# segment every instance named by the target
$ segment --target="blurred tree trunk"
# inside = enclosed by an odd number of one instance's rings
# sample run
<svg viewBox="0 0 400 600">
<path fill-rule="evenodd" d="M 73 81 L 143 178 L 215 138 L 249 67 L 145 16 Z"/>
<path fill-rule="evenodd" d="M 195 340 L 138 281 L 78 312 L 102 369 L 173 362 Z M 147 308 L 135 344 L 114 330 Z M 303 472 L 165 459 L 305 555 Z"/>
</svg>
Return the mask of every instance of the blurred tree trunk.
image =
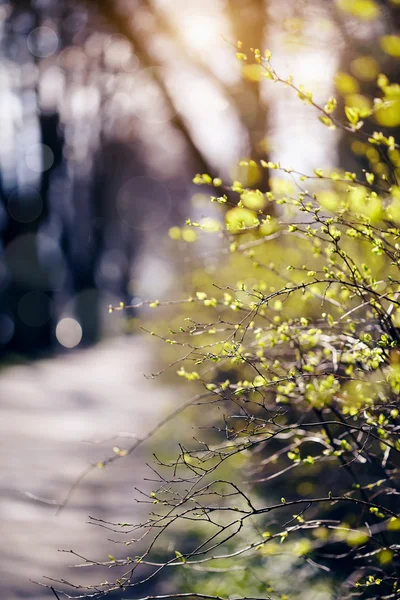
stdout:
<svg viewBox="0 0 400 600">
<path fill-rule="evenodd" d="M 42 155 L 35 158 L 45 166 L 48 159 L 48 147 L 51 151 L 54 159 L 50 167 L 45 169 L 39 174 L 36 189 L 42 201 L 42 209 L 36 218 L 28 222 L 14 218 L 8 213 L 8 221 L 2 237 L 5 250 L 5 263 L 8 273 L 8 282 L 3 298 L 2 307 L 11 317 L 14 323 L 14 334 L 7 344 L 1 348 L 3 352 L 30 355 L 48 352 L 53 344 L 52 301 L 54 287 L 51 274 L 47 271 L 40 254 L 38 236 L 49 215 L 49 206 L 50 184 L 53 174 L 62 162 L 63 139 L 59 127 L 59 116 L 56 112 L 50 113 L 39 110 L 38 122 Z M 13 11 L 9 23 L 9 46 L 12 52 L 20 53 L 18 45 L 21 41 L 18 37 L 14 38 L 13 27 L 23 12 L 32 15 L 35 26 L 40 26 L 40 15 L 30 2 L 17 2 L 13 7 Z M 19 207 L 23 208 L 31 201 L 27 188 L 14 189 L 13 195 Z M 8 201 L 10 190 L 4 196 L 5 208 L 6 212 Z M 35 90 L 36 102 L 39 106 L 37 89 Z M 24 296 L 29 309 L 24 308 Z M 29 317 L 23 316 L 28 311 Z M 35 296 L 32 292 L 40 292 Z"/>
<path fill-rule="evenodd" d="M 268 160 L 267 153 L 266 137 L 268 120 L 268 109 L 262 97 L 260 80 L 245 77 L 236 93 L 236 101 L 241 118 L 247 128 L 250 148 L 249 157 L 259 163 L 260 159 Z M 248 64 L 253 64 L 251 48 L 263 51 L 267 34 L 267 9 L 266 0 L 229 0 L 227 12 L 235 35 L 235 41 L 240 40 L 243 44 L 243 51 L 248 57 Z M 250 187 L 257 187 L 266 192 L 269 188 L 269 170 L 261 167 L 257 176 L 254 181 L 249 181 Z"/>
<path fill-rule="evenodd" d="M 107 0 L 86 0 L 87 5 L 98 11 L 110 28 L 124 36 L 131 42 L 140 61 L 142 68 L 154 67 L 145 43 L 135 32 L 130 22 L 120 10 L 116 1 L 112 3 Z M 184 138 L 189 150 L 198 169 L 202 172 L 213 174 L 214 169 L 205 156 L 194 142 L 188 128 L 188 125 L 176 109 L 164 81 L 155 70 L 153 75 L 168 107 L 171 107 L 171 112 L 175 115 L 172 119 L 172 124 L 177 128 Z"/>
</svg>

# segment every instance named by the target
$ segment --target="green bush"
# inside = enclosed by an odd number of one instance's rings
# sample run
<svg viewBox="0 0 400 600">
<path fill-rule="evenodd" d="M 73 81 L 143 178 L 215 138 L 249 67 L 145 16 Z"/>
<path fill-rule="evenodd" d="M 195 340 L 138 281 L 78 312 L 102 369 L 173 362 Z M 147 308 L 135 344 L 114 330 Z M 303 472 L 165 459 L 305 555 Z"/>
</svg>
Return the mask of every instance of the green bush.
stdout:
<svg viewBox="0 0 400 600">
<path fill-rule="evenodd" d="M 118 580 L 81 592 L 96 598 L 122 588 L 140 597 L 142 587 L 166 579 L 171 592 L 162 598 L 348 598 L 398 598 L 400 555 L 399 475 L 400 309 L 400 189 L 392 156 L 400 148 L 393 138 L 377 131 L 367 135 L 363 127 L 377 110 L 385 110 L 389 82 L 380 74 L 378 84 L 384 92 L 371 109 L 344 108 L 344 115 L 337 114 L 335 98 L 329 98 L 324 106 L 316 105 L 310 93 L 289 79 L 281 79 L 271 65 L 271 55 L 254 50 L 254 61 L 269 80 L 291 87 L 301 100 L 311 105 L 327 128 L 339 128 L 376 151 L 385 167 L 381 174 L 318 170 L 309 175 L 269 162 L 241 161 L 245 170 L 270 170 L 270 190 L 256 190 L 239 181 L 229 183 L 198 173 L 193 182 L 215 188 L 210 199 L 221 208 L 220 218 L 185 223 L 186 227 L 214 242 L 214 269 L 193 269 L 190 282 L 191 296 L 172 304 L 153 301 L 148 304 L 158 312 L 165 304 L 171 328 L 166 336 L 161 319 L 154 334 L 168 345 L 171 368 L 195 387 L 191 404 L 196 431 L 193 443 L 172 460 L 156 459 L 154 491 L 146 498 L 153 508 L 146 523 L 113 525 L 115 530 L 151 541 L 138 557 L 111 559 L 104 566 L 123 568 Z M 238 46 L 238 60 L 248 59 Z M 175 227 L 171 237 L 181 237 Z"/>
</svg>

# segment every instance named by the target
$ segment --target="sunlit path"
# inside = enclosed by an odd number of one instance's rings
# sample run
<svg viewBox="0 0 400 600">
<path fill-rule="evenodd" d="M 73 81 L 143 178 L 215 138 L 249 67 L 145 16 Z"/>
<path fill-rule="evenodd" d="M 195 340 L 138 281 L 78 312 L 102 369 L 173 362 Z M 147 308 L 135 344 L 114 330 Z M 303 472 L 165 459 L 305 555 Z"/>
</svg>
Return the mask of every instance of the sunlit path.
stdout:
<svg viewBox="0 0 400 600">
<path fill-rule="evenodd" d="M 76 562 L 71 555 L 59 553 L 57 549 L 72 549 L 97 559 L 105 559 L 111 550 L 104 530 L 85 524 L 90 514 L 106 519 L 133 520 L 138 517 L 138 506 L 134 501 L 134 487 L 139 485 L 145 472 L 144 447 L 138 449 L 133 456 L 122 459 L 107 469 L 95 469 L 80 485 L 64 510 L 56 516 L 57 503 L 62 501 L 70 486 L 85 467 L 110 455 L 114 446 L 127 447 L 133 439 L 110 440 L 113 433 L 126 432 L 142 436 L 166 413 L 168 405 L 174 401 L 174 391 L 159 380 L 148 380 L 143 375 L 151 370 L 151 353 L 154 361 L 154 345 L 139 337 L 108 342 L 95 348 L 28 365 L 18 366 L 3 370 L 0 381 L 0 399 L 2 407 L 0 426 L 1 446 L 0 464 L 2 497 L 0 512 L 2 538 L 0 568 L 3 598 L 10 600 L 24 597 L 39 600 L 49 597 L 48 591 L 30 583 L 29 579 L 42 579 L 43 574 L 55 577 L 78 578 L 67 565 Z M 44 498 L 48 504 L 32 498 Z M 79 572 L 80 582 L 84 574 Z"/>
</svg>

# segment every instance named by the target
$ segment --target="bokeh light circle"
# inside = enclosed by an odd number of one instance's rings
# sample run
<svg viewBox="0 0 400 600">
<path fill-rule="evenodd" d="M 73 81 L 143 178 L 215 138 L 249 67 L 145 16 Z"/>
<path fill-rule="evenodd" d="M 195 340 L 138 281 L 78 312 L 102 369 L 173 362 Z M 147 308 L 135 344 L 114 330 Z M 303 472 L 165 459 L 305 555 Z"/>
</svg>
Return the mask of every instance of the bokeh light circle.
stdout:
<svg viewBox="0 0 400 600">
<path fill-rule="evenodd" d="M 121 65 L 123 70 L 128 73 L 132 73 L 136 72 L 139 68 L 140 64 L 140 61 L 136 54 L 132 54 L 129 60 L 125 62 Z"/>
<path fill-rule="evenodd" d="M 37 219 L 40 215 L 43 209 L 43 202 L 39 193 L 35 188 L 28 186 L 23 186 L 16 189 L 8 196 L 8 211 L 11 217 L 16 221 L 22 223 L 28 223 Z"/>
<path fill-rule="evenodd" d="M 132 45 L 128 38 L 121 34 L 115 34 L 107 37 L 103 45 L 104 59 L 107 66 L 118 71 L 123 70 L 127 72 L 133 72 L 137 70 L 139 66 L 139 60 L 133 51 Z"/>
<path fill-rule="evenodd" d="M 25 161 L 28 167 L 33 171 L 39 173 L 44 172 L 50 169 L 54 162 L 54 154 L 50 147 L 45 144 L 38 143 L 31 146 L 25 151 Z"/>
<path fill-rule="evenodd" d="M 49 321 L 52 311 L 52 304 L 48 295 L 42 291 L 37 290 L 26 293 L 20 300 L 18 304 L 18 314 L 22 322 L 31 327 L 40 327 Z"/>
<path fill-rule="evenodd" d="M 71 349 L 77 346 L 80 342 L 82 338 L 82 328 L 80 324 L 75 319 L 71 318 L 64 318 L 58 322 L 56 329 L 56 336 L 57 340 L 60 344 L 66 348 Z"/>
<path fill-rule="evenodd" d="M 167 188 L 164 184 L 157 180 L 146 176 L 130 178 L 120 189 L 116 198 L 116 205 L 118 213 L 122 221 L 134 229 L 144 231 L 150 231 L 156 229 L 167 220 L 171 209 L 171 197 Z"/>
<path fill-rule="evenodd" d="M 59 44 L 59 39 L 57 33 L 52 29 L 43 25 L 31 31 L 27 39 L 27 45 L 30 52 L 34 55 L 40 58 L 47 58 L 57 51 Z"/>
</svg>

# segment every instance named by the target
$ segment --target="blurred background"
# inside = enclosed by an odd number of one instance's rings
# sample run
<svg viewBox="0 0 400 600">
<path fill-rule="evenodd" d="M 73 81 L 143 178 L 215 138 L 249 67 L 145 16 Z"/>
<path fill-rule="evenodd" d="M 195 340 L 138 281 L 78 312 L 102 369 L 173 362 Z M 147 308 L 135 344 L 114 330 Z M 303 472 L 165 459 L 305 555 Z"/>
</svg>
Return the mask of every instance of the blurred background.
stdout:
<svg viewBox="0 0 400 600">
<path fill-rule="evenodd" d="M 200 245 L 193 244 L 197 235 L 184 225 L 187 217 L 223 219 L 223 212 L 212 212 L 205 194 L 191 182 L 197 172 L 228 180 L 240 179 L 246 186 L 269 190 L 269 170 L 237 166 L 240 158 L 272 160 L 308 173 L 325 166 L 384 174 L 389 160 L 399 172 L 400 154 L 394 150 L 383 161 L 378 152 L 320 124 L 316 109 L 301 103 L 292 90 L 263 79 L 258 65 L 252 64 L 249 47 L 272 50 L 274 67 L 282 78 L 293 73 L 296 82 L 313 92 L 315 102 L 323 105 L 332 93 L 342 106 L 368 107 L 382 90 L 377 87 L 377 75 L 383 71 L 393 84 L 400 80 L 400 3 L 396 0 L 170 0 L 0 0 L 0 304 L 1 494 L 0 516 L 4 538 L 0 554 L 2 588 L 6 598 L 45 598 L 49 595 L 29 582 L 46 574 L 62 576 L 70 560 L 55 549 L 63 547 L 99 548 L 105 535 L 83 525 L 89 514 L 133 520 L 131 495 L 142 475 L 145 452 L 84 481 L 64 512 L 55 518 L 55 509 L 87 462 L 99 460 L 112 435 L 142 433 L 185 397 L 173 381 L 147 380 L 142 376 L 164 360 L 139 328 L 147 313 L 138 309 L 108 313 L 108 305 L 140 304 L 142 300 L 178 298 Z M 365 128 L 396 136 L 400 123 L 400 87 L 393 85 L 383 92 L 393 102 L 387 110 L 377 111 Z M 231 43 L 241 40 L 250 60 L 244 64 L 237 60 Z M 219 267 L 216 255 L 202 261 L 201 267 L 211 273 Z"/>
</svg>

